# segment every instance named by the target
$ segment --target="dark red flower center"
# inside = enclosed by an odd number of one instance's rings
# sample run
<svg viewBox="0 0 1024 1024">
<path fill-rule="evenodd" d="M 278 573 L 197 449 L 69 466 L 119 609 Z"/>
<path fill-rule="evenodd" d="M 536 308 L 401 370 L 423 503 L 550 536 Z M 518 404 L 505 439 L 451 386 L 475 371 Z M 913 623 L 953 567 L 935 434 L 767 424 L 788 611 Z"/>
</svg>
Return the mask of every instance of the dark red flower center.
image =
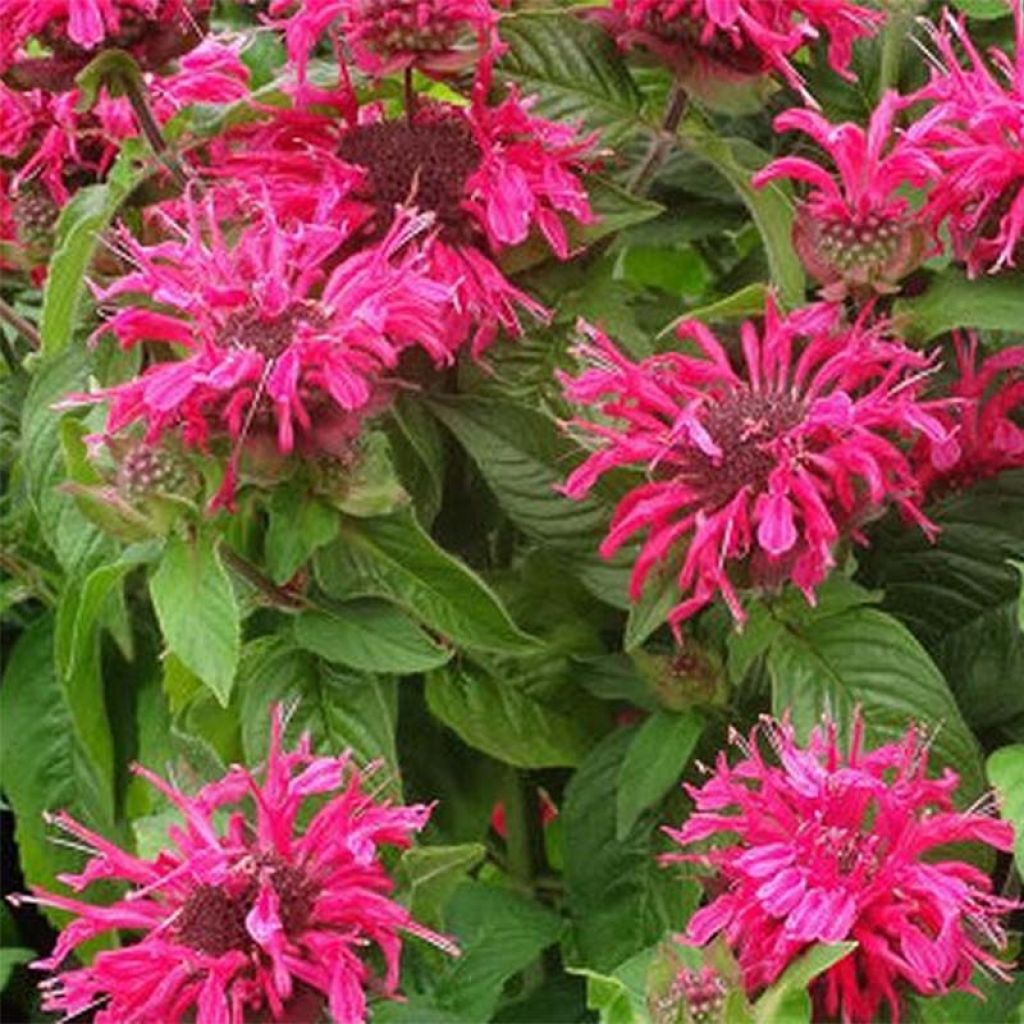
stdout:
<svg viewBox="0 0 1024 1024">
<path fill-rule="evenodd" d="M 22 245 L 31 249 L 41 248 L 47 249 L 52 241 L 53 231 L 60 211 L 58 206 L 46 188 L 38 182 L 32 181 L 21 189 L 14 198 L 12 213 L 17 240 Z"/>
<path fill-rule="evenodd" d="M 686 481 L 700 488 L 707 496 L 709 505 L 717 507 L 730 500 L 745 485 L 756 491 L 764 488 L 771 472 L 778 464 L 777 456 L 769 449 L 769 444 L 799 423 L 805 417 L 805 403 L 784 394 L 755 392 L 746 387 L 740 387 L 704 407 L 700 421 L 723 454 L 715 459 L 694 448 L 690 449 L 682 475 Z"/>
<path fill-rule="evenodd" d="M 347 162 L 365 168 L 368 173 L 361 197 L 372 203 L 377 210 L 371 230 L 381 235 L 391 223 L 396 205 L 410 205 L 435 214 L 442 237 L 451 242 L 479 242 L 479 227 L 463 206 L 467 180 L 480 165 L 481 153 L 469 126 L 460 116 L 412 121 L 390 121 L 358 126 L 345 135 L 338 148 L 338 155 Z"/>
<path fill-rule="evenodd" d="M 276 315 L 269 317 L 259 310 L 248 307 L 238 310 L 230 315 L 225 322 L 219 337 L 220 344 L 226 348 L 255 350 L 269 360 L 278 357 L 292 344 L 300 326 L 322 327 L 326 322 L 324 316 L 311 303 L 295 302 Z"/>
<path fill-rule="evenodd" d="M 644 14 L 638 28 L 663 42 L 679 48 L 681 58 L 685 61 L 701 58 L 729 69 L 743 75 L 758 75 L 766 70 L 764 56 L 758 48 L 744 36 L 741 42 L 737 42 L 720 32 L 716 32 L 708 40 L 703 39 L 707 26 L 706 17 L 692 17 L 682 14 L 666 20 L 658 10 L 649 10 Z"/>
<path fill-rule="evenodd" d="M 246 918 L 256 902 L 259 892 L 259 872 L 269 873 L 270 883 L 279 899 L 279 915 L 286 935 L 293 938 L 302 933 L 309 919 L 316 897 L 316 887 L 300 868 L 284 863 L 272 855 L 260 858 L 238 878 L 230 878 L 222 885 L 199 884 L 187 898 L 174 924 L 175 939 L 182 944 L 211 956 L 221 956 L 232 950 L 251 952 L 256 946 L 246 927 Z"/>
</svg>

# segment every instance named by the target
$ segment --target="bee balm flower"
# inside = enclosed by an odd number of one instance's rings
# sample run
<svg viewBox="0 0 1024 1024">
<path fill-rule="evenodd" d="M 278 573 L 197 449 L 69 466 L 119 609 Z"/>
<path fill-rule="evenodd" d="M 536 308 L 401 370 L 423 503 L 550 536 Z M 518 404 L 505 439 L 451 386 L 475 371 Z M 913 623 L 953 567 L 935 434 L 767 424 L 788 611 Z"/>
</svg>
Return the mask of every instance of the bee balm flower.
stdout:
<svg viewBox="0 0 1024 1024">
<path fill-rule="evenodd" d="M 393 885 L 381 861 L 381 847 L 405 848 L 430 817 L 430 806 L 381 803 L 363 789 L 370 770 L 360 773 L 349 756 L 315 756 L 305 735 L 291 753 L 282 749 L 282 715 L 274 708 L 268 762 L 256 775 L 238 766 L 190 797 L 141 767 L 133 769 L 163 793 L 182 816 L 183 824 L 169 828 L 166 847 L 150 860 L 130 854 L 62 813 L 52 821 L 95 853 L 82 872 L 60 879 L 78 893 L 99 879 L 129 883 L 129 892 L 110 905 L 92 905 L 82 900 L 39 890 L 24 899 L 68 912 L 75 917 L 59 936 L 52 955 L 34 965 L 56 973 L 45 985 L 44 1009 L 71 1017 L 95 1008 L 95 1024 L 175 1024 L 186 1019 L 201 1024 L 239 1024 L 250 1019 L 296 1020 L 297 1003 L 312 1003 L 300 1019 L 312 1019 L 324 1003 L 335 1021 L 365 1021 L 367 989 L 392 997 L 398 988 L 402 930 L 456 955 L 452 942 L 417 924 L 390 896 Z M 86 941 L 120 928 L 136 941 L 97 954 L 88 967 L 61 967 L 69 954 Z M 375 945 L 383 956 L 384 977 L 376 977 L 365 955 Z M 296 825 L 308 803 L 315 805 L 303 828 Z"/>
<path fill-rule="evenodd" d="M 586 367 L 577 378 L 563 377 L 566 397 L 584 413 L 572 423 L 596 443 L 594 452 L 570 476 L 563 489 L 570 498 L 583 498 L 603 474 L 619 466 L 645 471 L 648 479 L 621 499 L 600 552 L 608 558 L 636 534 L 647 534 L 631 577 L 631 597 L 638 600 L 652 568 L 677 554 L 683 563 L 677 578 L 682 597 L 668 618 L 674 626 L 722 595 L 737 622 L 746 618 L 736 589 L 745 585 L 775 587 L 791 579 L 810 600 L 834 563 L 832 551 L 841 537 L 861 538 L 857 527 L 892 503 L 928 530 L 920 509 L 920 490 L 899 440 L 922 434 L 937 445 L 948 436 L 929 404 L 918 399 L 920 372 L 930 364 L 927 358 L 883 337 L 879 327 L 841 326 L 839 310 L 828 304 L 812 305 L 782 318 L 769 300 L 761 336 L 751 322 L 742 327 L 743 368 L 735 368 L 722 344 L 699 322 L 682 324 L 678 336 L 695 344 L 698 355 L 667 352 L 634 363 L 593 328 L 579 350 Z"/>
<path fill-rule="evenodd" d="M 736 956 L 751 995 L 774 982 L 791 962 L 813 944 L 856 940 L 857 948 L 818 978 L 811 989 L 819 1017 L 863 1024 L 879 1019 L 880 1006 L 886 1002 L 892 1022 L 899 1022 L 906 991 L 933 996 L 954 989 L 972 991 L 971 976 L 976 965 L 1008 980 L 1007 967 L 981 945 L 985 940 L 1003 948 L 1006 939 L 1000 918 L 1018 905 L 993 894 L 990 878 L 975 867 L 940 851 L 946 844 L 976 842 L 1006 851 L 1013 847 L 1013 826 L 976 811 L 958 812 L 951 803 L 959 778 L 947 767 L 939 778 L 927 778 L 928 739 L 912 726 L 900 741 L 865 750 L 863 721 L 856 715 L 848 750 L 841 747 L 835 723 L 828 721 L 813 731 L 806 747 L 798 745 L 791 724 L 765 719 L 745 739 L 732 737 L 742 756 L 732 765 L 723 752 L 702 787 L 686 786 L 696 810 L 679 829 L 664 830 L 683 847 L 711 841 L 707 851 L 665 854 L 664 862 L 689 861 L 713 868 L 724 889 L 691 919 L 684 940 L 701 946 L 721 933 Z M 770 744 L 776 759 L 767 760 L 759 746 L 762 739 Z"/>
</svg>

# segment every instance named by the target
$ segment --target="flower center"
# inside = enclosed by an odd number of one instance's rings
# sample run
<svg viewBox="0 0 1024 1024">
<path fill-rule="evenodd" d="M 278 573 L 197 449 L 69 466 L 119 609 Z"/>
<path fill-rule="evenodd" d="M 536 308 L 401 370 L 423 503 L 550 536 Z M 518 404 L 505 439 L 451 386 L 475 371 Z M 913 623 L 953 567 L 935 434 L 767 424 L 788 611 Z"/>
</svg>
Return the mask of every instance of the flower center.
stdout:
<svg viewBox="0 0 1024 1024">
<path fill-rule="evenodd" d="M 255 350 L 269 360 L 277 357 L 291 345 L 300 326 L 322 327 L 326 322 L 324 317 L 311 303 L 295 302 L 274 317 L 267 317 L 257 310 L 244 308 L 233 313 L 226 320 L 220 334 L 220 343 L 226 348 Z"/>
<path fill-rule="evenodd" d="M 837 220 L 823 222 L 819 229 L 819 246 L 823 257 L 841 273 L 860 267 L 881 266 L 888 262 L 899 248 L 903 227 L 899 222 L 872 215 L 859 223 Z"/>
<path fill-rule="evenodd" d="M 745 37 L 739 44 L 718 31 L 706 40 L 702 38 L 707 24 L 706 19 L 680 14 L 666 20 L 657 9 L 645 13 L 638 27 L 661 41 L 680 48 L 681 54 L 704 59 L 731 69 L 743 75 L 756 75 L 765 71 L 765 61 L 761 51 Z"/>
<path fill-rule="evenodd" d="M 799 423 L 805 416 L 804 402 L 785 395 L 773 393 L 756 393 L 745 387 L 741 387 L 705 407 L 701 422 L 723 454 L 716 460 L 695 449 L 689 451 L 683 477 L 702 489 L 711 505 L 717 507 L 729 501 L 744 485 L 758 491 L 764 487 L 771 472 L 779 464 L 776 455 L 768 449 L 768 444 Z"/>
<path fill-rule="evenodd" d="M 439 11 L 434 3 L 424 3 L 420 0 L 364 0 L 358 10 L 363 43 L 382 56 L 402 51 L 436 53 L 451 50 L 458 41 L 462 30 L 459 22 Z"/>
<path fill-rule="evenodd" d="M 294 939 L 305 929 L 315 901 L 316 887 L 300 868 L 285 864 L 273 855 L 259 857 L 254 865 L 219 886 L 199 884 L 187 898 L 175 922 L 175 938 L 181 944 L 212 956 L 221 956 L 232 950 L 251 952 L 256 946 L 246 927 L 246 918 L 256 901 L 259 891 L 259 871 L 269 871 L 270 882 L 279 899 L 279 915 L 286 935 Z"/>
<path fill-rule="evenodd" d="M 344 136 L 338 148 L 338 155 L 347 162 L 365 168 L 368 173 L 362 196 L 377 208 L 373 231 L 382 234 L 391 222 L 396 205 L 411 204 L 435 214 L 442 237 L 451 242 L 478 242 L 479 228 L 463 207 L 466 181 L 480 165 L 481 153 L 468 125 L 459 116 L 417 121 L 390 121 L 358 126 Z"/>
<path fill-rule="evenodd" d="M 23 245 L 30 248 L 47 248 L 53 240 L 53 231 L 60 209 L 44 186 L 32 180 L 18 192 L 14 199 L 12 212 L 17 240 Z"/>
</svg>

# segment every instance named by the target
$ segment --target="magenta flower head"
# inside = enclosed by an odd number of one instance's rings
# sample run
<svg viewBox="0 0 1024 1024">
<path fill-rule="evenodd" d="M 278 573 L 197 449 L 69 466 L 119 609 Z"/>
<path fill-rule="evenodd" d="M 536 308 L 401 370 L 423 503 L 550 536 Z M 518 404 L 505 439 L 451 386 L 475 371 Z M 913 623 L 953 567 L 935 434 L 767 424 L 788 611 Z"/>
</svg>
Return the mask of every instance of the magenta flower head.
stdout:
<svg viewBox="0 0 1024 1024">
<path fill-rule="evenodd" d="M 965 262 L 969 276 L 1018 265 L 1024 234 L 1024 13 L 1016 0 L 1011 4 L 1016 26 L 1016 45 L 1013 59 L 993 48 L 988 63 L 971 42 L 964 20 L 946 12 L 939 28 L 931 33 L 938 54 L 931 81 L 916 97 L 937 103 L 930 117 L 938 122 L 928 136 L 943 175 L 929 196 L 926 212 L 936 226 L 944 225 L 950 234 L 956 256 Z M 967 68 L 961 66 L 960 48 L 966 54 Z"/>
<path fill-rule="evenodd" d="M 450 290 L 422 276 L 422 261 L 407 244 L 430 225 L 430 217 L 400 212 L 380 242 L 326 268 L 349 237 L 346 226 L 322 221 L 282 228 L 268 203 L 229 242 L 214 216 L 214 197 L 204 205 L 187 201 L 188 223 L 165 223 L 170 239 L 148 247 L 122 231 L 119 248 L 135 269 L 95 293 L 116 309 L 96 334 L 112 333 L 125 348 L 150 341 L 168 355 L 127 382 L 66 400 L 65 405 L 108 402 L 107 436 L 141 422 L 146 443 L 154 443 L 173 430 L 186 446 L 206 450 L 213 439 L 228 438 L 235 444 L 215 504 L 231 504 L 240 443 L 269 433 L 281 453 L 316 454 L 333 434 L 349 439 L 358 432 L 360 417 L 374 410 L 383 397 L 378 385 L 406 348 L 421 347 L 439 362 L 450 358 L 440 331 Z"/>
<path fill-rule="evenodd" d="M 804 45 L 823 34 L 829 37 L 828 60 L 834 71 L 846 78 L 852 78 L 849 67 L 855 40 L 873 35 L 885 18 L 881 13 L 845 0 L 681 0 L 612 0 L 611 8 L 596 8 L 587 14 L 606 26 L 623 49 L 638 46 L 647 50 L 690 85 L 700 86 L 703 81 L 735 81 L 776 71 L 807 100 L 813 102 L 791 58 Z"/>
<path fill-rule="evenodd" d="M 855 950 L 824 973 L 812 987 L 818 1016 L 859 1024 L 878 1020 L 881 1004 L 888 1004 L 891 1021 L 898 1024 L 906 991 L 935 996 L 956 988 L 972 992 L 971 975 L 976 965 L 1008 980 L 1007 967 L 980 944 L 1006 945 L 1001 918 L 1018 904 L 993 894 L 990 878 L 972 865 L 940 853 L 947 844 L 973 842 L 1008 851 L 1013 846 L 1013 826 L 974 809 L 961 813 L 952 804 L 959 777 L 947 767 L 939 778 L 927 778 L 928 739 L 914 726 L 897 742 L 866 750 L 863 719 L 855 712 L 848 750 L 841 746 L 836 723 L 826 720 L 801 747 L 789 722 L 764 718 L 747 739 L 735 733 L 731 739 L 742 755 L 733 765 L 722 752 L 703 786 L 686 786 L 696 810 L 679 829 L 664 830 L 684 848 L 700 843 L 702 852 L 672 853 L 661 858 L 666 862 L 693 862 L 713 868 L 721 888 L 715 899 L 692 917 L 682 941 L 702 945 L 721 933 L 736 956 L 749 994 L 772 984 L 792 961 L 814 943 L 858 942 Z M 772 760 L 763 755 L 762 741 L 772 749 Z"/>
<path fill-rule="evenodd" d="M 296 66 L 301 80 L 305 78 L 309 58 L 317 43 L 334 29 L 350 47 L 355 65 L 365 73 L 378 77 L 414 68 L 435 76 L 457 72 L 472 65 L 483 55 L 498 48 L 497 13 L 488 0 L 271 0 L 270 9 L 271 16 L 284 15 L 277 23 L 285 32 L 289 59 Z"/>
<path fill-rule="evenodd" d="M 884 337 L 882 326 L 841 325 L 839 309 L 828 303 L 814 304 L 783 317 L 769 300 L 761 333 L 749 322 L 742 327 L 742 367 L 737 369 L 722 345 L 703 324 L 689 320 L 679 327 L 679 338 L 694 344 L 697 353 L 665 352 L 634 363 L 598 331 L 585 327 L 589 339 L 577 349 L 587 367 L 577 378 L 563 377 L 566 397 L 581 409 L 573 425 L 597 443 L 594 452 L 570 476 L 563 489 L 570 498 L 584 498 L 602 475 L 619 466 L 643 471 L 648 479 L 621 499 L 600 552 L 608 558 L 636 534 L 647 534 L 631 577 L 631 597 L 638 600 L 652 568 L 678 557 L 681 598 L 668 619 L 675 626 L 721 595 L 739 624 L 746 619 L 737 589 L 744 586 L 776 588 L 790 579 L 810 600 L 834 563 L 833 550 L 842 537 L 863 540 L 858 527 L 892 503 L 927 530 L 932 527 L 920 512 L 920 491 L 900 441 L 924 434 L 933 444 L 947 441 L 947 433 L 928 402 L 919 399 L 920 378 L 930 359 Z"/>
<path fill-rule="evenodd" d="M 73 88 L 75 75 L 105 47 L 127 50 L 145 70 L 156 69 L 199 44 L 205 33 L 213 0 L 0 0 L 0 23 L 5 27 L 0 37 L 0 74 L 19 88 L 40 87 L 52 92 Z M 30 41 L 48 51 L 49 56 L 26 55 L 25 48 Z"/>
<path fill-rule="evenodd" d="M 1006 470 L 1024 467 L 1024 355 L 1024 346 L 1011 346 L 986 357 L 978 364 L 978 337 L 972 332 L 953 334 L 958 373 L 948 391 L 953 400 L 939 415 L 948 427 L 949 441 L 941 446 L 919 447 L 915 452 L 917 473 L 923 489 L 933 493 L 962 488 Z"/>
<path fill-rule="evenodd" d="M 756 188 L 783 177 L 807 183 L 811 190 L 798 207 L 793 229 L 793 244 L 808 272 L 824 286 L 822 293 L 826 299 L 839 300 L 849 293 L 861 298 L 898 290 L 898 281 L 920 265 L 927 253 L 928 234 L 924 220 L 898 191 L 905 185 L 920 187 L 940 176 L 941 170 L 917 137 L 923 134 L 928 122 L 896 134 L 892 122 L 902 103 L 896 92 L 888 91 L 873 112 L 867 130 L 853 123 L 833 125 L 813 110 L 790 109 L 777 117 L 774 124 L 776 132 L 799 131 L 811 137 L 830 157 L 839 179 L 815 162 L 799 156 L 776 159 L 752 178 Z"/>
<path fill-rule="evenodd" d="M 354 1024 L 365 1020 L 368 990 L 390 998 L 397 991 L 403 930 L 457 956 L 455 944 L 416 923 L 406 909 L 389 898 L 394 886 L 381 860 L 382 847 L 406 848 L 431 815 L 429 805 L 397 806 L 377 800 L 364 786 L 377 765 L 359 771 L 347 751 L 339 756 L 315 756 L 305 735 L 291 753 L 282 749 L 282 714 L 279 706 L 272 712 L 270 749 L 265 766 L 255 774 L 237 765 L 190 797 L 138 765 L 133 770 L 164 794 L 184 820 L 168 829 L 167 846 L 149 860 L 123 850 L 62 813 L 52 822 L 95 853 L 82 872 L 59 879 L 77 893 L 99 880 L 128 883 L 128 892 L 110 905 L 93 905 L 79 899 L 38 890 L 24 900 L 68 912 L 75 918 L 61 933 L 51 956 L 33 965 L 55 973 L 44 985 L 44 1009 L 71 1017 L 93 1009 L 95 1024 L 238 1024 L 256 1017 L 278 1021 L 314 1019 L 325 1004 L 333 1020 Z M 132 935 L 135 941 L 97 954 L 89 966 L 61 969 L 66 957 L 83 943 L 117 929 Z M 372 945 L 383 955 L 383 977 L 378 977 L 365 956 Z"/>
</svg>

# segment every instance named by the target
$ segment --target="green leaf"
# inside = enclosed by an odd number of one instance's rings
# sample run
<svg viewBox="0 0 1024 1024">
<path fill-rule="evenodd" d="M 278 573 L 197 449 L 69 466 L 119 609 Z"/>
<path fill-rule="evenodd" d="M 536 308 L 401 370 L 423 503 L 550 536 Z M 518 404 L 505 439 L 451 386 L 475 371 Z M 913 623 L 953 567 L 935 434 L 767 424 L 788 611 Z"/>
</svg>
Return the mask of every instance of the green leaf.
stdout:
<svg viewBox="0 0 1024 1024">
<path fill-rule="evenodd" d="M 998 727 L 1024 712 L 1024 689 L 1006 686 L 1006 679 L 1016 677 L 1024 666 L 1024 645 L 1016 615 L 1020 596 L 1020 578 L 1010 561 L 1024 550 L 1024 471 L 1006 472 L 925 509 L 941 530 L 935 543 L 894 517 L 873 530 L 871 544 L 860 557 L 859 579 L 884 591 L 883 607 L 910 628 L 934 659 L 947 678 L 968 721 L 977 728 Z"/>
<path fill-rule="evenodd" d="M 468 452 L 507 515 L 524 534 L 569 557 L 571 567 L 599 598 L 624 608 L 628 603 L 625 587 L 631 561 L 627 550 L 608 563 L 601 559 L 596 550 L 605 534 L 620 491 L 604 480 L 598 483 L 587 498 L 571 502 L 556 490 L 586 455 L 549 416 L 517 404 L 473 397 L 432 400 L 430 407 Z"/>
<path fill-rule="evenodd" d="M 595 971 L 606 972 L 662 938 L 667 930 L 684 926 L 687 912 L 695 906 L 699 891 L 656 864 L 652 842 L 652 821 L 642 819 L 624 840 L 616 839 L 617 809 L 613 794 L 636 730 L 624 729 L 611 733 L 587 755 L 567 787 L 560 816 L 564 828 L 566 902 L 573 921 L 576 944 L 582 959 Z"/>
<path fill-rule="evenodd" d="M 397 716 L 397 689 L 393 679 L 338 669 L 297 648 L 284 638 L 272 636 L 252 641 L 244 648 L 238 671 L 243 751 L 247 762 L 253 765 L 263 760 L 267 751 L 271 705 L 281 702 L 295 709 L 288 721 L 287 738 L 291 744 L 303 730 L 310 732 L 314 749 L 338 753 L 349 747 L 360 766 L 381 759 L 385 762 L 384 782 L 389 796 L 399 796 L 401 790 L 395 746 L 395 728 Z"/>
<path fill-rule="evenodd" d="M 498 78 L 519 85 L 523 95 L 540 97 L 536 112 L 543 116 L 560 122 L 582 121 L 587 127 L 600 130 L 603 143 L 610 144 L 627 136 L 641 126 L 642 97 L 613 41 L 604 30 L 569 13 L 531 13 L 515 13 L 502 19 L 501 36 L 508 48 L 497 67 Z"/>
<path fill-rule="evenodd" d="M 959 267 L 950 267 L 932 277 L 926 291 L 910 299 L 900 299 L 894 305 L 893 314 L 903 336 L 923 342 L 957 328 L 972 328 L 1019 331 L 1024 314 L 1024 274 L 1010 273 L 968 279 Z"/>
<path fill-rule="evenodd" d="M 360 439 L 359 457 L 351 469 L 345 482 L 344 492 L 334 500 L 337 507 L 348 515 L 364 518 L 387 515 L 408 504 L 409 498 L 397 475 L 390 444 L 387 434 L 380 430 L 372 430 Z"/>
<path fill-rule="evenodd" d="M 233 588 L 219 557 L 214 540 L 206 533 L 189 540 L 174 536 L 169 540 L 157 570 L 150 579 L 150 593 L 167 648 L 213 692 L 222 706 L 226 707 L 233 687 L 239 655 L 240 635 L 240 615 Z"/>
<path fill-rule="evenodd" d="M 847 735 L 855 706 L 861 709 L 871 742 L 889 741 L 904 735 L 909 722 L 916 721 L 937 731 L 929 748 L 933 770 L 954 765 L 963 782 L 958 797 L 968 802 L 985 788 L 977 743 L 962 718 L 944 678 L 914 636 L 894 618 L 874 608 L 854 606 L 832 613 L 806 612 L 803 621 L 789 620 L 768 649 L 768 666 L 772 681 L 772 704 L 775 715 L 790 713 L 799 734 L 806 735 L 827 711 L 839 725 L 841 734 Z"/>
<path fill-rule="evenodd" d="M 609 974 L 604 974 L 585 968 L 570 968 L 570 973 L 587 978 L 587 1007 L 598 1012 L 600 1024 L 651 1024 L 648 1009 L 648 976 L 657 949 L 652 948 L 642 951 L 617 967 Z"/>
<path fill-rule="evenodd" d="M 693 752 L 705 725 L 704 717 L 698 710 L 691 710 L 680 713 L 661 710 L 648 717 L 634 735 L 620 769 L 617 790 L 616 840 L 622 841 L 628 837 L 642 813 L 655 806 L 678 781 Z"/>
<path fill-rule="evenodd" d="M 80 735 L 79 727 L 55 671 L 53 621 L 42 616 L 24 631 L 11 652 L 0 690 L 0 719 L 3 723 L 4 742 L 0 746 L 0 784 L 15 814 L 15 832 L 21 868 L 28 883 L 55 891 L 59 872 L 82 870 L 82 856 L 55 842 L 47 827 L 43 814 L 64 810 L 104 836 L 115 838 L 109 782 L 102 778 Z M 51 921 L 60 921 L 61 915 L 45 909 Z"/>
<path fill-rule="evenodd" d="M 439 425 L 417 396 L 400 395 L 390 410 L 389 428 L 388 432 L 395 467 L 402 484 L 412 496 L 420 520 L 427 526 L 432 523 L 440 509 L 443 498 L 445 460 L 444 439 Z"/>
<path fill-rule="evenodd" d="M 14 971 L 17 967 L 28 963 L 37 958 L 37 952 L 33 949 L 22 947 L 0 947 L 0 994 L 5 989 Z"/>
<path fill-rule="evenodd" d="M 43 306 L 40 330 L 43 341 L 43 353 L 49 357 L 63 350 L 69 343 L 76 328 L 86 287 L 87 273 L 103 232 L 109 225 L 121 204 L 142 177 L 139 161 L 142 150 L 141 140 L 127 140 L 103 184 L 91 185 L 78 190 L 61 212 L 56 227 L 56 240 L 53 254 L 49 264 L 43 296 Z"/>
<path fill-rule="evenodd" d="M 404 852 L 399 865 L 399 877 L 408 892 L 406 902 L 414 918 L 430 927 L 445 928 L 445 907 L 455 890 L 465 879 L 467 874 L 479 865 L 486 857 L 486 847 L 477 843 L 443 846 L 414 847 Z"/>
<path fill-rule="evenodd" d="M 517 628 L 493 591 L 475 573 L 436 544 L 420 527 L 409 510 L 390 516 L 364 520 L 344 518 L 338 539 L 315 555 L 316 578 L 328 594 L 341 600 L 364 595 L 387 598 L 455 644 L 481 650 L 517 652 L 536 650 L 536 641 Z"/>
<path fill-rule="evenodd" d="M 732 294 L 697 308 L 688 311 L 671 322 L 658 333 L 660 338 L 673 333 L 684 320 L 697 320 L 707 323 L 736 321 L 763 315 L 765 301 L 769 291 L 764 284 L 758 282 L 745 286 Z"/>
<path fill-rule="evenodd" d="M 527 967 L 549 946 L 558 940 L 562 930 L 561 918 L 512 889 L 469 881 L 460 886 L 451 901 L 448 919 L 450 928 L 462 948 L 462 953 L 436 991 L 436 1000 L 440 1006 L 475 1021 L 489 1021 L 499 1001 L 504 983 L 515 974 Z"/>
<path fill-rule="evenodd" d="M 794 1022 L 806 1022 L 810 1020 L 810 1003 L 806 993 L 807 986 L 819 975 L 852 953 L 859 943 L 853 941 L 831 944 L 817 943 L 789 965 L 784 973 L 759 998 L 754 1006 L 754 1020 L 760 1024 L 790 1024 Z"/>
<path fill-rule="evenodd" d="M 450 660 L 453 652 L 438 645 L 411 620 L 393 605 L 377 600 L 347 602 L 332 612 L 305 612 L 294 618 L 293 629 L 297 645 L 329 661 L 362 671 L 407 674 L 421 672 L 436 668 Z"/>
<path fill-rule="evenodd" d="M 762 238 L 774 282 L 787 305 L 799 305 L 804 299 L 805 286 L 803 269 L 791 242 L 793 206 L 788 187 L 776 181 L 756 191 L 750 183 L 752 175 L 767 163 L 771 156 L 743 138 L 720 138 L 707 129 L 688 122 L 683 130 L 682 142 L 694 154 L 714 167 L 733 187 L 748 209 Z"/>
<path fill-rule="evenodd" d="M 649 576 L 639 600 L 630 604 L 623 639 L 623 649 L 627 652 L 635 652 L 658 629 L 666 623 L 672 607 L 679 602 L 678 566 L 667 565 L 654 568 Z"/>
<path fill-rule="evenodd" d="M 286 486 L 274 489 L 269 504 L 269 519 L 264 551 L 267 569 L 274 582 L 280 585 L 288 582 L 317 549 L 331 542 L 337 534 L 339 526 L 339 513 L 325 502 L 310 495 L 298 487 Z"/>
<path fill-rule="evenodd" d="M 1019 870 L 1024 870 L 1024 744 L 1014 744 L 998 749 L 989 756 L 986 763 L 986 770 L 988 778 L 997 792 L 1002 817 L 1014 824 L 1015 834 L 1014 856 Z"/>
<path fill-rule="evenodd" d="M 568 708 L 559 707 L 524 689 L 511 685 L 474 666 L 465 664 L 432 672 L 427 679 L 426 696 L 431 712 L 470 745 L 506 763 L 525 768 L 569 766 L 579 763 L 594 742 L 586 720 Z"/>
</svg>

